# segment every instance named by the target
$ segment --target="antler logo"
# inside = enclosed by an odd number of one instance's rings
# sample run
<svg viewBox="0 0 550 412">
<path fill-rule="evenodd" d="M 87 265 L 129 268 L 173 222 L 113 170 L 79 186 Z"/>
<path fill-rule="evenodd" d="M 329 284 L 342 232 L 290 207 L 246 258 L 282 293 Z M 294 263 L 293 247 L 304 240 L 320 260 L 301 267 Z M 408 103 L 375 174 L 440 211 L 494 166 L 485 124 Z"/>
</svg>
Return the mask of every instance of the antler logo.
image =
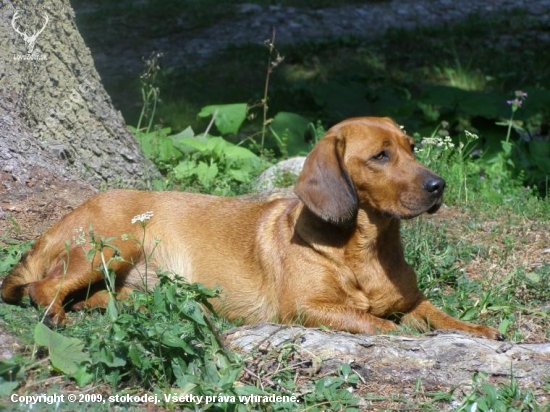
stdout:
<svg viewBox="0 0 550 412">
<path fill-rule="evenodd" d="M 27 48 L 28 54 L 32 54 L 35 46 L 36 41 L 38 37 L 45 28 L 49 20 L 48 16 L 45 12 L 44 15 L 45 20 L 44 24 L 41 29 L 29 36 L 26 31 L 22 31 L 16 27 L 16 20 L 20 18 L 19 12 L 17 10 L 12 17 L 11 24 L 13 28 L 18 34 L 22 36 L 24 40 L 27 44 Z"/>
</svg>

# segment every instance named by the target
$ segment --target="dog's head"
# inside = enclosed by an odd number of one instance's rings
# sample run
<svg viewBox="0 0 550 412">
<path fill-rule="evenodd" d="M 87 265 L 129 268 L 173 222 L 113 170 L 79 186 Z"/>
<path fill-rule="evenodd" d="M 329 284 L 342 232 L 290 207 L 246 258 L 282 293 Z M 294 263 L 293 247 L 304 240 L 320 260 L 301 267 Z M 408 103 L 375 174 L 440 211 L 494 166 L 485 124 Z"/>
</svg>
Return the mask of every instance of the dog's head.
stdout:
<svg viewBox="0 0 550 412">
<path fill-rule="evenodd" d="M 332 127 L 316 146 L 307 158 L 295 187 L 295 192 L 309 210 L 324 220 L 340 226 L 347 226 L 353 223 L 360 208 L 368 209 L 390 217 L 402 219 L 415 217 L 425 212 L 434 213 L 441 205 L 445 181 L 415 160 L 413 149 L 413 140 L 408 136 L 389 118 L 364 117 L 346 120 Z"/>
</svg>

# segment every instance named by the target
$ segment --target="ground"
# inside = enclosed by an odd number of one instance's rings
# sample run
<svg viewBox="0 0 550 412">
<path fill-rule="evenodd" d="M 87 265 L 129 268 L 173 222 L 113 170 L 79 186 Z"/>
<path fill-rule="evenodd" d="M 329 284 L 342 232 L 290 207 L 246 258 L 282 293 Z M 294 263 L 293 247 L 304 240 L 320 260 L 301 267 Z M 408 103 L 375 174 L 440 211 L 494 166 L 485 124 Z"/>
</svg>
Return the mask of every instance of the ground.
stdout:
<svg viewBox="0 0 550 412">
<path fill-rule="evenodd" d="M 20 241 L 34 240 L 48 228 L 95 193 L 94 189 L 79 182 L 42 176 L 38 175 L 31 191 L 17 191 L 17 189 L 3 196 L 0 202 L 0 235 L 5 236 L 10 232 L 9 238 Z M 14 228 L 13 221 L 17 222 L 18 228 Z"/>
</svg>

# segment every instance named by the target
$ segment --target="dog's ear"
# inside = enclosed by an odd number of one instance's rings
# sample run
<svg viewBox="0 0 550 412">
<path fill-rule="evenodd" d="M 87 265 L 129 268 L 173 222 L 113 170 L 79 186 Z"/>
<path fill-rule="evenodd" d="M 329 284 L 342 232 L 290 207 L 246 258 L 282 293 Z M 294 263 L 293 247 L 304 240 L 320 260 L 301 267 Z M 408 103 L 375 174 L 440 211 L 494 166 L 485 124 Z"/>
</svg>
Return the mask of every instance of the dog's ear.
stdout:
<svg viewBox="0 0 550 412">
<path fill-rule="evenodd" d="M 358 198 L 350 177 L 344 168 L 343 157 L 345 150 L 345 140 L 333 134 L 329 134 L 319 141 L 313 150 L 306 159 L 303 169 L 298 178 L 294 191 L 308 209 L 323 220 L 339 226 L 349 226 L 355 221 L 358 209 Z"/>
</svg>

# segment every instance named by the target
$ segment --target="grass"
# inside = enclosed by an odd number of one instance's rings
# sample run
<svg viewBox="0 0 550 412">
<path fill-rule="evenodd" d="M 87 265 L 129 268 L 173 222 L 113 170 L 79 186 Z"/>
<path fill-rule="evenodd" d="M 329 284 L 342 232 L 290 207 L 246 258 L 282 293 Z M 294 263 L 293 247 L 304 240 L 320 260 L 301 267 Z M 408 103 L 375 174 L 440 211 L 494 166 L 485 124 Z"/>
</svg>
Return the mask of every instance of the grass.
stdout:
<svg viewBox="0 0 550 412">
<path fill-rule="evenodd" d="M 285 63 L 272 76 L 270 94 L 270 111 L 293 111 L 327 125 L 348 116 L 365 113 L 391 115 L 407 126 L 408 132 L 440 139 L 454 144 L 421 145 L 420 159 L 449 182 L 445 206 L 436 214 L 404 222 L 403 233 L 408 261 L 415 267 L 421 287 L 435 304 L 457 318 L 495 326 L 512 342 L 547 342 L 550 338 L 550 261 L 547 224 L 550 220 L 550 203 L 538 192 L 525 186 L 527 170 L 499 144 L 505 139 L 507 129 L 494 123 L 511 117 L 505 101 L 509 92 L 529 85 L 543 90 L 550 88 L 550 62 L 535 32 L 548 29 L 525 14 L 518 13 L 482 19 L 477 17 L 453 27 L 417 29 L 412 33 L 397 30 L 373 42 L 356 39 L 339 39 L 284 47 Z M 232 326 L 204 311 L 201 305 L 215 292 L 181 282 L 162 282 L 149 295 L 137 294 L 131 303 L 119 303 L 106 313 L 70 313 L 68 328 L 56 331 L 39 330 L 41 315 L 35 308 L 0 305 L 1 327 L 19 338 L 22 348 L 13 360 L 0 363 L 0 394 L 75 393 L 114 395 L 158 394 L 220 396 L 296 394 L 302 403 L 272 403 L 271 410 L 356 410 L 367 407 L 382 410 L 443 410 L 544 411 L 548 406 L 550 382 L 543 388 L 521 387 L 516 379 L 496 384 L 484 376 L 474 375 L 470 386 L 450 391 L 427 386 L 419 380 L 413 388 L 363 381 L 347 363 L 329 375 L 318 376 L 319 360 L 299 350 L 299 342 L 288 342 L 277 347 L 239 356 L 225 349 L 217 334 Z M 264 96 L 266 48 L 248 46 L 229 50 L 217 60 L 225 63 L 221 72 L 218 63 L 182 73 L 169 68 L 157 77 L 162 96 L 156 115 L 177 131 L 191 124 L 202 130 L 194 115 L 208 103 L 258 102 Z M 208 25 L 222 15 L 230 2 L 183 2 L 169 1 L 162 7 L 150 7 L 149 3 L 103 2 L 115 15 L 123 11 L 138 19 L 145 7 L 149 21 L 145 35 L 157 34 L 170 18 L 181 13 L 195 13 L 197 25 Z M 0 235 L 0 277 L 5 275 L 29 246 L 14 220 L 10 230 Z M 530 96 L 513 119 L 524 127 L 544 125 L 550 115 Z M 208 186 L 229 195 L 241 191 L 224 171 Z M 215 401 L 212 410 L 246 410 L 230 402 Z M 193 161 L 220 164 L 226 155 L 217 153 L 205 159 L 196 157 Z M 70 410 L 72 405 L 49 406 L 42 403 L 31 410 Z M 501 41 L 511 32 L 524 40 L 505 47 Z M 88 402 L 79 405 L 92 411 L 111 410 L 102 404 Z M 124 113 L 130 124 L 137 124 L 139 110 Z M 31 409 L 2 399 L 0 408 Z M 119 402 L 116 407 L 141 410 L 144 405 Z M 82 19 L 92 25 L 99 17 L 92 12 Z M 39 344 L 41 333 L 58 344 Z M 441 104 L 449 96 L 455 98 L 455 105 Z M 479 134 L 479 140 L 463 133 L 465 129 Z M 340 0 L 326 0 L 322 4 L 339 5 Z M 299 5 L 311 6 L 320 3 L 304 0 Z M 178 409 L 174 404 L 161 403 L 168 410 Z M 182 402 L 182 407 L 195 408 L 194 402 Z M 466 93 L 449 95 L 449 87 Z M 248 127 L 256 132 L 258 124 L 253 122 Z M 441 120 L 448 120 L 448 126 L 440 127 Z"/>
<path fill-rule="evenodd" d="M 497 328 L 512 341 L 542 342 L 549 340 L 550 313 L 547 303 L 550 298 L 550 291 L 545 286 L 549 280 L 550 265 L 543 251 L 544 247 L 539 224 L 516 214 L 504 205 L 481 212 L 470 207 L 450 208 L 431 218 L 423 218 L 417 222 L 411 222 L 405 226 L 404 235 L 409 245 L 407 259 L 417 270 L 421 287 L 432 301 L 454 316 L 464 320 L 488 324 Z M 509 233 L 519 228 L 513 236 Z M 548 216 L 548 210 L 543 215 Z"/>
</svg>

